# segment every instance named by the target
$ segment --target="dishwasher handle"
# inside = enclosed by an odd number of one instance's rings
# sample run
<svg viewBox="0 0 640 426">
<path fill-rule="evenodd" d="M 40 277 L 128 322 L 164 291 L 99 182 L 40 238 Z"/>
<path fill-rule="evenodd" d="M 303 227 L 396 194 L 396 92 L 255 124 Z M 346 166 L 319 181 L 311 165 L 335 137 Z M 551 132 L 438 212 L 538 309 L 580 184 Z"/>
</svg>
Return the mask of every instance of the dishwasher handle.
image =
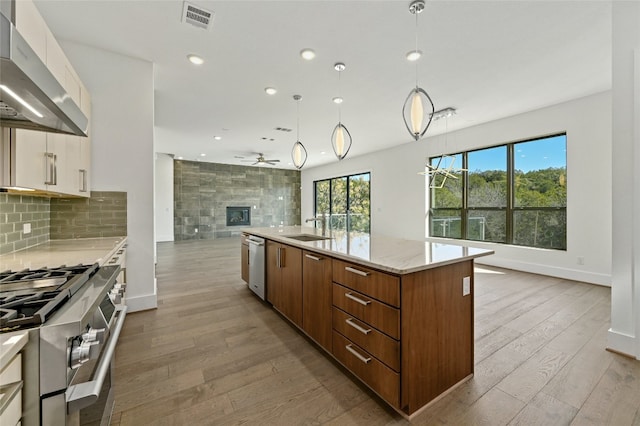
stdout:
<svg viewBox="0 0 640 426">
<path fill-rule="evenodd" d="M 248 243 L 251 244 L 258 246 L 263 246 L 265 243 L 264 239 L 252 239 L 252 237 L 249 237 L 247 240 Z"/>
</svg>

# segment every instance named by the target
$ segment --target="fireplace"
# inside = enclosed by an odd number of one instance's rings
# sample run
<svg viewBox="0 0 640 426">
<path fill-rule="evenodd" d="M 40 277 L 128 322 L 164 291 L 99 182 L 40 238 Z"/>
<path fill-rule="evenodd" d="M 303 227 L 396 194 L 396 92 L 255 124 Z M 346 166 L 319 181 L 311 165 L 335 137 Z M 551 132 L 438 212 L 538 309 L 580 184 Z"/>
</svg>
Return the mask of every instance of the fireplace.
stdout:
<svg viewBox="0 0 640 426">
<path fill-rule="evenodd" d="M 248 226 L 251 224 L 250 213 L 251 210 L 250 207 L 226 207 L 226 222 L 227 226 Z"/>
</svg>

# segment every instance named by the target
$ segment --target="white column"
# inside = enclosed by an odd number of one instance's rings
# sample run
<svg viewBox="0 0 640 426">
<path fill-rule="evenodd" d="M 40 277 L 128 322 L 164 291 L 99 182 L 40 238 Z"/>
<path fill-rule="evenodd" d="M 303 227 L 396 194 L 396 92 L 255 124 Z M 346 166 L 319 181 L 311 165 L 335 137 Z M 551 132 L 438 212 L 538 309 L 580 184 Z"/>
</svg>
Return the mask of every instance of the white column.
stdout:
<svg viewBox="0 0 640 426">
<path fill-rule="evenodd" d="M 613 219 L 612 236 L 612 280 L 611 325 L 609 332 L 608 347 L 613 350 L 633 356 L 640 359 L 640 162 L 640 128 L 638 115 L 640 115 L 640 58 L 640 2 L 612 1 L 612 28 L 612 122 L 613 126 L 612 135 L 612 215 Z"/>
</svg>

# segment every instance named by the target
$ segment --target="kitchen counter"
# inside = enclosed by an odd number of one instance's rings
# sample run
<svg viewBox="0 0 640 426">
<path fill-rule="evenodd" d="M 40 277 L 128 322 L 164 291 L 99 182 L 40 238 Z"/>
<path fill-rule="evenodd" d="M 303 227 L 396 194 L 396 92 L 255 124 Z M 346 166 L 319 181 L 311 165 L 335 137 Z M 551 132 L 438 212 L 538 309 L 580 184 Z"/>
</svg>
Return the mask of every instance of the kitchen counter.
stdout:
<svg viewBox="0 0 640 426">
<path fill-rule="evenodd" d="M 34 269 L 46 267 L 57 267 L 63 265 L 93 264 L 97 262 L 101 266 L 118 250 L 126 243 L 126 236 L 121 237 L 110 237 L 56 240 L 51 240 L 45 243 L 29 248 L 0 256 L 0 271 L 10 270 L 14 271 L 26 269 Z"/>
<path fill-rule="evenodd" d="M 27 343 L 29 339 L 28 335 L 28 331 L 18 331 L 10 333 L 0 334 L 0 371 L 4 370 L 4 369 L 18 352 L 20 352 Z"/>
<path fill-rule="evenodd" d="M 278 228 L 245 228 L 242 232 L 276 241 L 292 246 L 328 255 L 348 261 L 352 261 L 384 271 L 402 275 L 438 267 L 493 254 L 492 250 L 481 249 L 455 245 L 402 239 L 379 235 L 356 232 L 328 231 L 326 240 L 304 242 L 286 237 L 290 235 L 303 234 L 321 236 L 321 231 L 315 228 L 298 226 L 289 226 Z"/>
</svg>

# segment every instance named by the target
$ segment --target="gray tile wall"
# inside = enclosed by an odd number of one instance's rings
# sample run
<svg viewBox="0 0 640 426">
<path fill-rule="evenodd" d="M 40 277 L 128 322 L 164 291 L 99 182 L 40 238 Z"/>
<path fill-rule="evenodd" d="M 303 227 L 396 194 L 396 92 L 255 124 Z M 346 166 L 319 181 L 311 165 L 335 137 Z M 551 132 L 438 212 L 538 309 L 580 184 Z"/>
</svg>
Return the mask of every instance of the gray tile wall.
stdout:
<svg viewBox="0 0 640 426">
<path fill-rule="evenodd" d="M 49 240 L 50 236 L 50 198 L 0 193 L 0 254 L 4 254 L 30 247 L 43 243 Z M 27 234 L 22 233 L 25 224 L 31 224 L 31 232 Z"/>
<path fill-rule="evenodd" d="M 226 226 L 226 206 L 251 206 L 251 227 L 262 227 L 299 224 L 301 211 L 300 171 L 294 170 L 287 170 L 264 167 L 257 167 L 174 160 L 174 237 L 175 241 L 194 239 L 213 239 L 238 235 L 242 227 Z"/>
<path fill-rule="evenodd" d="M 127 192 L 105 192 L 91 191 L 91 198 L 51 198 L 51 218 L 50 239 L 64 239 L 121 236 L 127 235 Z"/>
</svg>

